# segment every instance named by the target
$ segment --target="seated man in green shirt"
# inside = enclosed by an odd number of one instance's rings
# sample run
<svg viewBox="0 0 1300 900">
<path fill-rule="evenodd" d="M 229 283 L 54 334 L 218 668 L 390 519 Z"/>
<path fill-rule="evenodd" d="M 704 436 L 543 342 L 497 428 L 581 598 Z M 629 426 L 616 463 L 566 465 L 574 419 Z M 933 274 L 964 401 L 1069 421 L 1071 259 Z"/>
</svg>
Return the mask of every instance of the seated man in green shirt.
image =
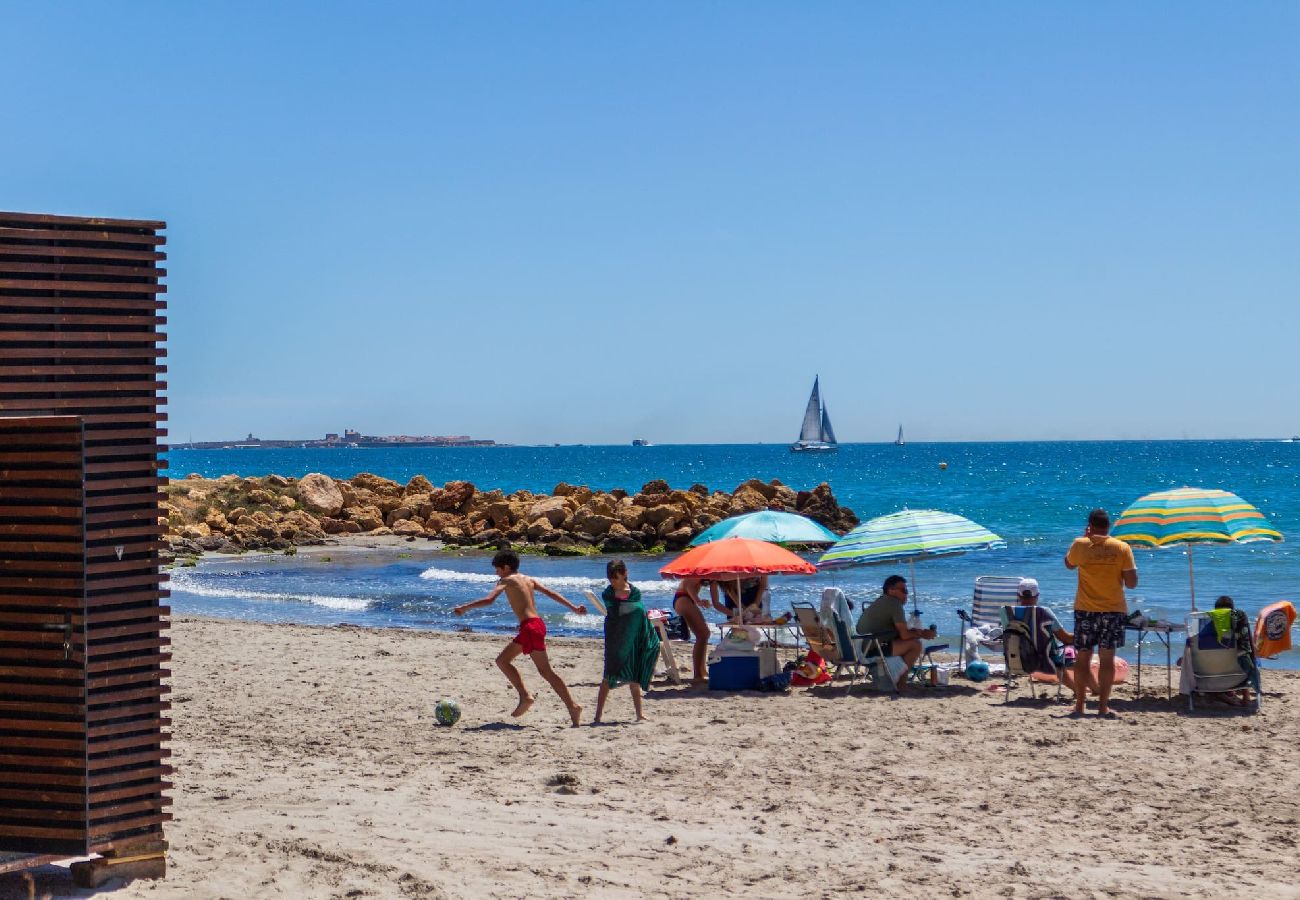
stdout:
<svg viewBox="0 0 1300 900">
<path fill-rule="evenodd" d="M 908 626 L 905 605 L 907 597 L 907 580 L 900 575 L 891 575 L 884 582 L 882 595 L 865 608 L 859 618 L 856 626 L 858 634 L 889 634 L 881 642 L 887 655 L 900 657 L 906 665 L 896 687 L 901 691 L 912 668 L 923 653 L 922 640 L 935 638 L 937 632 L 933 629 L 913 629 Z"/>
</svg>

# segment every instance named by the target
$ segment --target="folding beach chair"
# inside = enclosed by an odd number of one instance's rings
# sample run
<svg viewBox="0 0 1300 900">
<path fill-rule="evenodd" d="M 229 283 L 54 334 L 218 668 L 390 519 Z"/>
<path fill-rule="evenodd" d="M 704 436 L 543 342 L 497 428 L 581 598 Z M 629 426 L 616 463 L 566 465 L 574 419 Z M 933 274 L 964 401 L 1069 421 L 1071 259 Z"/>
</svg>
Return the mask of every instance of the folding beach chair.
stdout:
<svg viewBox="0 0 1300 900">
<path fill-rule="evenodd" d="M 1005 619 L 1003 630 L 1003 655 L 1006 669 L 1004 703 L 1008 702 L 1015 683 L 1014 679 L 1023 677 L 1029 681 L 1032 695 L 1032 675 L 1037 674 L 1050 675 L 1056 679 L 1058 699 L 1061 693 L 1061 659 L 1059 647 L 1050 626 L 1050 621 L 1038 606 L 1005 606 L 1000 617 Z"/>
<path fill-rule="evenodd" d="M 956 611 L 963 624 L 963 631 L 984 626 L 1001 626 L 1001 609 L 1005 606 L 1016 604 L 1019 583 L 1022 579 L 1018 576 L 978 576 L 975 581 L 972 609 L 969 613 L 962 608 Z M 979 640 L 979 646 L 996 653 L 1002 653 L 1004 649 L 1002 639 Z M 960 671 L 964 671 L 967 661 L 965 636 L 963 632 L 959 660 Z"/>
<path fill-rule="evenodd" d="M 798 602 L 791 605 L 804 640 L 810 650 L 814 651 L 829 664 L 838 665 L 840 656 L 832 624 L 822 620 L 817 611 L 810 603 Z"/>
<path fill-rule="evenodd" d="M 1262 704 L 1262 694 L 1259 670 L 1250 633 L 1249 622 L 1244 612 L 1234 609 L 1233 628 L 1221 641 L 1208 611 L 1193 612 L 1187 616 L 1187 642 L 1183 660 L 1182 689 L 1187 692 L 1189 712 L 1195 709 L 1195 695 L 1234 692 L 1247 687 L 1254 688 L 1253 712 L 1259 712 Z M 1239 631 L 1244 629 L 1244 635 L 1239 643 Z"/>
<path fill-rule="evenodd" d="M 890 691 L 897 693 L 896 679 L 901 673 L 901 669 L 895 672 L 884 650 L 883 642 L 889 638 L 890 634 L 857 634 L 852 623 L 852 612 L 843 591 L 838 588 L 827 588 L 823 596 L 823 604 L 829 602 L 834 635 L 839 658 L 836 664 L 836 675 L 842 667 L 850 670 L 850 682 L 845 692 L 850 693 L 859 671 L 863 671 L 878 687 L 881 680 L 886 682 Z"/>
</svg>

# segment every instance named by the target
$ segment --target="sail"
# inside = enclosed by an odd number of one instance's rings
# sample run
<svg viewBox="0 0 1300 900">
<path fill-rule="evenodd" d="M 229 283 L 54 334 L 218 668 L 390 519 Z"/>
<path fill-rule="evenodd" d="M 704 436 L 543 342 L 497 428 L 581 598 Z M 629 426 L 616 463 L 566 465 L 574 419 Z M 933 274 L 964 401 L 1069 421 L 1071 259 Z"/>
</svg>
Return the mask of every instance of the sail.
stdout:
<svg viewBox="0 0 1300 900">
<path fill-rule="evenodd" d="M 799 441 L 822 441 L 822 415 L 818 380 L 816 377 L 803 419 L 799 437 Z"/>
<path fill-rule="evenodd" d="M 829 417 L 827 409 L 823 405 L 821 416 L 821 441 L 832 444 L 838 443 L 836 439 Z"/>
</svg>

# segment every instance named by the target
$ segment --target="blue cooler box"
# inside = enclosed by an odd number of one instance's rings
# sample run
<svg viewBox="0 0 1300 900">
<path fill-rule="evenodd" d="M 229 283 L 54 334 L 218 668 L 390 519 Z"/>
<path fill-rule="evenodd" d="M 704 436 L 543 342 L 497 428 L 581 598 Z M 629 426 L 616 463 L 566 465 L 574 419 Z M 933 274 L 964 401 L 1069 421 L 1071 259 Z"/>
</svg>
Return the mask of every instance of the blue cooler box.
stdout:
<svg viewBox="0 0 1300 900">
<path fill-rule="evenodd" d="M 725 656 L 708 665 L 708 690 L 725 690 L 730 691 L 757 690 L 760 679 L 760 667 L 758 654 Z"/>
</svg>

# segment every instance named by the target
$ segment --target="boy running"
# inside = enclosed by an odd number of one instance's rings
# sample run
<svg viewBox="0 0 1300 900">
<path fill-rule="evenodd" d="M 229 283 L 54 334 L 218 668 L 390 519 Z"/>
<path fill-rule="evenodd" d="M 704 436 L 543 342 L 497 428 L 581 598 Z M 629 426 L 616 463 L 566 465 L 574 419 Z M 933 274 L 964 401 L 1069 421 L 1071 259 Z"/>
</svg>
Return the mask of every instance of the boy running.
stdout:
<svg viewBox="0 0 1300 900">
<path fill-rule="evenodd" d="M 461 615 L 467 610 L 492 604 L 503 591 L 520 624 L 518 633 L 496 658 L 496 663 L 519 695 L 519 702 L 511 715 L 516 718 L 524 715 L 535 702 L 535 697 L 528 693 L 520 673 L 512 662 L 521 654 L 528 653 L 540 675 L 550 684 L 567 708 L 574 728 L 578 726 L 582 707 L 575 703 L 562 679 L 551 668 L 545 645 L 546 628 L 535 607 L 535 592 L 540 592 L 579 614 L 586 614 L 586 606 L 573 604 L 560 594 L 546 587 L 534 579 L 518 573 L 520 562 L 518 555 L 512 551 L 500 551 L 493 557 L 492 564 L 500 581 L 485 597 L 453 608 L 455 615 Z"/>
</svg>

